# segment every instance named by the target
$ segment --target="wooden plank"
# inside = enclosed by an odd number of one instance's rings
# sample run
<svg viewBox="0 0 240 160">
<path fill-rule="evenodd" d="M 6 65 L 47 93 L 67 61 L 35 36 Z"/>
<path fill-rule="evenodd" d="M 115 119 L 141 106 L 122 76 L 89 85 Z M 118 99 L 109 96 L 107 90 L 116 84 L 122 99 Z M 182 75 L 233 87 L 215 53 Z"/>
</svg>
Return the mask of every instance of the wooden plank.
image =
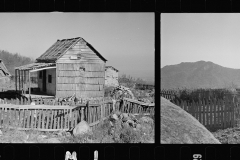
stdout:
<svg viewBox="0 0 240 160">
<path fill-rule="evenodd" d="M 6 119 L 6 123 L 5 123 L 8 127 L 9 125 L 9 119 L 10 121 L 9 113 L 10 113 L 8 108 L 6 108 L 7 112 L 6 111 L 7 116 Z"/>
<path fill-rule="evenodd" d="M 220 110 L 221 116 L 221 127 L 223 130 L 224 126 L 224 115 L 223 104 L 223 100 L 220 100 L 220 106 L 221 112 Z"/>
<path fill-rule="evenodd" d="M 72 106 L 66 105 L 68 106 L 56 105 L 22 105 L 18 106 L 9 104 L 10 105 L 5 105 L 9 108 L 13 108 L 24 109 L 73 109 L 77 107 L 78 106 Z"/>
<path fill-rule="evenodd" d="M 202 101 L 200 99 L 198 103 L 198 108 L 199 118 L 199 122 L 202 123 Z"/>
<path fill-rule="evenodd" d="M 55 129 L 53 128 L 54 118 L 54 110 L 50 110 L 51 117 L 50 122 L 50 129 Z"/>
<path fill-rule="evenodd" d="M 228 124 L 229 120 L 228 122 L 229 118 L 229 100 L 228 98 L 225 102 L 225 121 L 224 125 L 225 123 L 225 128 L 228 128 L 229 126 L 229 122 Z"/>
<path fill-rule="evenodd" d="M 220 105 L 221 105 L 219 98 L 217 101 L 217 118 L 218 124 L 217 122 L 218 126 L 219 129 L 221 122 L 221 115 L 220 111 L 221 111 Z"/>
<path fill-rule="evenodd" d="M 60 128 L 63 129 L 64 127 L 63 119 L 64 115 L 64 110 L 60 110 L 60 113 L 63 115 L 60 117 L 61 121 Z"/>
<path fill-rule="evenodd" d="M 60 117 L 60 110 L 57 110 L 57 117 L 58 115 L 57 120 L 57 129 L 60 129 L 60 122 L 61 124 Z"/>
<path fill-rule="evenodd" d="M 0 126 L 2 126 L 3 122 L 2 124 L 2 120 L 4 119 L 4 112 L 3 108 L 0 108 Z"/>
<path fill-rule="evenodd" d="M 39 110 L 34 110 L 35 117 L 34 118 L 34 129 L 38 128 L 37 127 L 38 121 Z"/>
<path fill-rule="evenodd" d="M 21 129 L 23 122 L 23 113 L 24 111 L 23 110 L 19 110 L 20 114 L 19 119 L 19 126 Z"/>
<path fill-rule="evenodd" d="M 223 126 L 224 130 L 227 126 L 227 106 L 226 101 L 223 101 L 224 106 L 223 115 L 223 124 L 224 124 Z"/>
<path fill-rule="evenodd" d="M 75 127 L 78 123 L 77 124 L 78 120 L 77 122 L 78 118 L 79 114 L 78 115 L 79 111 L 80 110 L 76 110 L 75 115 Z"/>
<path fill-rule="evenodd" d="M 205 126 L 206 125 L 206 121 L 205 116 L 206 116 L 205 109 L 206 111 L 205 107 L 206 109 L 206 103 L 204 99 L 203 101 L 203 123 L 201 123 Z"/>
<path fill-rule="evenodd" d="M 31 125 L 29 124 L 30 122 L 30 110 L 26 110 L 27 112 L 27 126 L 25 127 L 30 128 Z"/>
<path fill-rule="evenodd" d="M 42 128 L 41 127 L 41 123 L 42 119 L 41 121 L 42 114 L 42 110 L 39 110 L 39 114 L 38 123 L 38 129 Z"/>
<path fill-rule="evenodd" d="M 68 110 L 66 109 L 64 109 L 64 128 L 63 126 L 64 129 L 68 128 L 67 124 L 67 120 Z"/>
<path fill-rule="evenodd" d="M 71 126 L 73 126 L 71 121 L 72 115 L 72 110 L 71 108 L 68 116 L 68 127 L 71 128 L 73 127 Z M 71 123 L 71 124 L 70 125 L 70 123 Z"/>
<path fill-rule="evenodd" d="M 231 127 L 230 122 L 230 118 L 231 106 L 231 102 L 233 101 L 228 101 L 228 105 L 227 116 L 227 124 L 228 128 Z"/>
<path fill-rule="evenodd" d="M 212 100 L 210 100 L 210 107 L 209 105 L 210 113 L 210 122 L 209 120 L 210 124 L 210 128 L 211 128 L 215 127 L 213 126 L 213 122 L 212 119 L 214 118 L 212 113 L 213 111 L 213 106 L 214 108 Z"/>
<path fill-rule="evenodd" d="M 33 130 L 34 120 L 34 110 L 31 110 L 31 127 Z"/>
<path fill-rule="evenodd" d="M 9 122 L 8 125 L 11 126 L 12 124 L 12 114 L 11 109 L 8 109 L 9 118 Z"/>
<path fill-rule="evenodd" d="M 234 114 L 235 102 L 232 104 L 232 110 L 231 114 L 232 116 L 231 117 L 232 127 L 235 127 Z"/>
<path fill-rule="evenodd" d="M 214 99 L 213 102 L 213 111 L 214 115 L 213 113 L 214 118 L 213 122 L 214 126 L 214 131 L 217 127 L 217 123 L 218 124 L 216 117 L 217 115 L 216 111 L 217 113 L 216 106 L 216 99 Z"/>
<path fill-rule="evenodd" d="M 42 116 L 43 114 L 42 121 L 42 127 L 40 128 L 45 129 L 45 116 L 46 110 L 42 110 Z"/>
<path fill-rule="evenodd" d="M 56 119 L 57 113 L 56 109 L 55 111 L 54 109 L 53 120 L 53 129 L 58 129 L 56 128 L 57 124 L 56 125 L 57 122 L 57 117 Z"/>
<path fill-rule="evenodd" d="M 46 123 L 46 127 L 44 128 L 49 129 L 49 111 L 47 109 L 45 112 L 46 120 L 47 118 Z"/>
</svg>

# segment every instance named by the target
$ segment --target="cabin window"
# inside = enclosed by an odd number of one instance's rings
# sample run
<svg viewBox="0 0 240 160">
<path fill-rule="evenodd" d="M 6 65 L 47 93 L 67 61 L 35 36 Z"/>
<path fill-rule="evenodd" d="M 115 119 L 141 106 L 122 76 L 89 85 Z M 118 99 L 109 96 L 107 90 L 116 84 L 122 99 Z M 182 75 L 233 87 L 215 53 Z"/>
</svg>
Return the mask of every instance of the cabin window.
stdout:
<svg viewBox="0 0 240 160">
<path fill-rule="evenodd" d="M 42 79 L 42 71 L 40 71 L 39 75 L 39 79 Z"/>
<path fill-rule="evenodd" d="M 48 75 L 48 83 L 52 83 L 52 75 Z"/>
</svg>

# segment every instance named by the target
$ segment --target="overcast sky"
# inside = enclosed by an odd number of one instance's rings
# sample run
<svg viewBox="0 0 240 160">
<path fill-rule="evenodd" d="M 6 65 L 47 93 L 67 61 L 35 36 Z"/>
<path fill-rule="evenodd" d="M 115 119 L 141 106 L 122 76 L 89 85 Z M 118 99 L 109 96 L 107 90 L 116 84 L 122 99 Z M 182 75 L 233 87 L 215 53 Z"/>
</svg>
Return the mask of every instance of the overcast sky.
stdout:
<svg viewBox="0 0 240 160">
<path fill-rule="evenodd" d="M 82 37 L 89 43 L 104 57 L 108 60 L 106 64 L 114 67 L 120 71 L 120 74 L 124 73 L 131 76 L 143 78 L 147 80 L 154 80 L 154 13 L 35 13 L 31 14 L 27 13 L 19 13 L 15 14 L 9 13 L 6 14 L 0 13 L 0 20 L 1 24 L 0 29 L 0 50 L 5 50 L 12 53 L 16 53 L 36 59 L 48 49 L 53 44 L 59 39 L 65 39 L 69 38 Z"/>
<path fill-rule="evenodd" d="M 218 14 L 208 13 L 189 13 L 183 14 L 179 13 L 175 14 L 166 14 L 162 13 L 161 16 L 161 68 L 167 65 L 171 65 L 178 64 L 182 62 L 194 62 L 202 60 L 206 61 L 210 61 L 219 65 L 230 68 L 240 69 L 240 14 L 226 14 L 222 13 Z"/>
</svg>

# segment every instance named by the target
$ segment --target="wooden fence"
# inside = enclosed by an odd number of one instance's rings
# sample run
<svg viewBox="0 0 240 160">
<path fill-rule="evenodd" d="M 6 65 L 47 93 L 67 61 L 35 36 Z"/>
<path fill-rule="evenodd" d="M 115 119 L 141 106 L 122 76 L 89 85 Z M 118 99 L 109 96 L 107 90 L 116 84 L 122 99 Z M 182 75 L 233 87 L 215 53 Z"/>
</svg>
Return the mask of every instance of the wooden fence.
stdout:
<svg viewBox="0 0 240 160">
<path fill-rule="evenodd" d="M 237 120 L 239 117 L 240 109 L 238 104 L 228 99 L 223 100 L 219 99 L 215 99 L 213 100 L 203 100 L 198 103 L 192 102 L 194 103 L 188 103 L 185 101 L 180 101 L 182 102 L 175 101 L 174 103 L 189 113 L 194 117 L 210 131 L 212 132 L 221 129 L 231 128 L 237 126 Z"/>
<path fill-rule="evenodd" d="M 87 102 L 86 104 L 80 104 L 72 102 L 58 102 L 51 100 L 42 100 L 36 101 L 36 105 L 30 105 L 30 101 L 16 100 L 0 100 L 0 128 L 4 127 L 15 128 L 22 130 L 28 130 L 33 129 L 41 131 L 49 131 L 68 130 L 76 126 L 79 122 L 83 120 L 87 121 L 90 126 L 93 130 L 97 127 L 100 121 L 106 119 L 114 110 L 118 110 L 122 112 L 125 112 L 137 114 L 143 114 L 145 113 L 154 114 L 154 105 L 135 101 L 124 97 L 123 101 L 117 101 L 114 105 L 113 101 L 105 101 L 99 104 L 92 104 Z"/>
<path fill-rule="evenodd" d="M 176 92 L 175 91 L 167 90 L 161 90 L 160 95 L 160 96 L 165 98 L 169 100 L 173 100 L 175 96 Z"/>
</svg>

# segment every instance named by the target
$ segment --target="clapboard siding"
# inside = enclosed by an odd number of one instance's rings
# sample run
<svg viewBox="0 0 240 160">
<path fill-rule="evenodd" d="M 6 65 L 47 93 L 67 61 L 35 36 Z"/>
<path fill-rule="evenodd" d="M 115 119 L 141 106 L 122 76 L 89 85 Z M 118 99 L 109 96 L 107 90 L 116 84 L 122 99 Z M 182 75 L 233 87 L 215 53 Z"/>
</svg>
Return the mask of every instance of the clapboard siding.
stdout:
<svg viewBox="0 0 240 160">
<path fill-rule="evenodd" d="M 68 84 L 66 83 L 64 84 L 57 84 L 57 86 L 59 89 L 60 90 L 72 90 L 76 91 L 74 90 L 79 91 L 102 91 L 103 89 L 103 85 L 102 85 L 94 84 L 96 85 L 90 84 L 81 83 L 83 84 L 80 83 L 78 84 L 71 83 L 73 84 L 68 83 Z"/>
<path fill-rule="evenodd" d="M 64 97 L 73 95 L 75 93 L 77 97 L 81 98 L 82 97 L 103 97 L 104 95 L 105 73 L 105 63 L 101 62 L 102 63 L 59 63 L 58 61 L 57 66 L 58 70 L 57 71 L 57 76 L 58 74 L 57 81 L 57 95 L 60 97 Z"/>
<path fill-rule="evenodd" d="M 75 84 L 79 83 L 94 84 L 104 84 L 104 82 L 103 78 L 87 77 L 83 78 L 85 77 L 58 77 L 58 83 L 77 83 Z"/>
<path fill-rule="evenodd" d="M 58 71 L 58 77 L 85 77 L 92 78 L 90 77 L 101 78 L 106 78 L 103 76 L 105 76 L 104 72 L 98 72 L 100 71 L 92 72 L 88 72 L 72 71 L 69 70 L 65 71 Z"/>
<path fill-rule="evenodd" d="M 87 62 L 100 63 L 104 63 L 101 58 L 97 55 L 84 43 L 78 42 L 75 46 L 71 47 L 63 56 L 58 59 L 57 63 L 82 63 Z M 70 57 L 73 56 L 77 56 L 75 55 L 80 55 L 81 58 L 77 60 L 71 60 Z"/>
<path fill-rule="evenodd" d="M 61 66 L 60 64 L 58 69 L 61 71 L 79 71 L 79 67 L 84 67 L 85 69 L 85 71 L 100 71 L 102 72 L 105 68 L 104 69 L 104 64 L 94 63 L 70 63 L 72 64 L 66 63 L 62 63 Z"/>
</svg>

